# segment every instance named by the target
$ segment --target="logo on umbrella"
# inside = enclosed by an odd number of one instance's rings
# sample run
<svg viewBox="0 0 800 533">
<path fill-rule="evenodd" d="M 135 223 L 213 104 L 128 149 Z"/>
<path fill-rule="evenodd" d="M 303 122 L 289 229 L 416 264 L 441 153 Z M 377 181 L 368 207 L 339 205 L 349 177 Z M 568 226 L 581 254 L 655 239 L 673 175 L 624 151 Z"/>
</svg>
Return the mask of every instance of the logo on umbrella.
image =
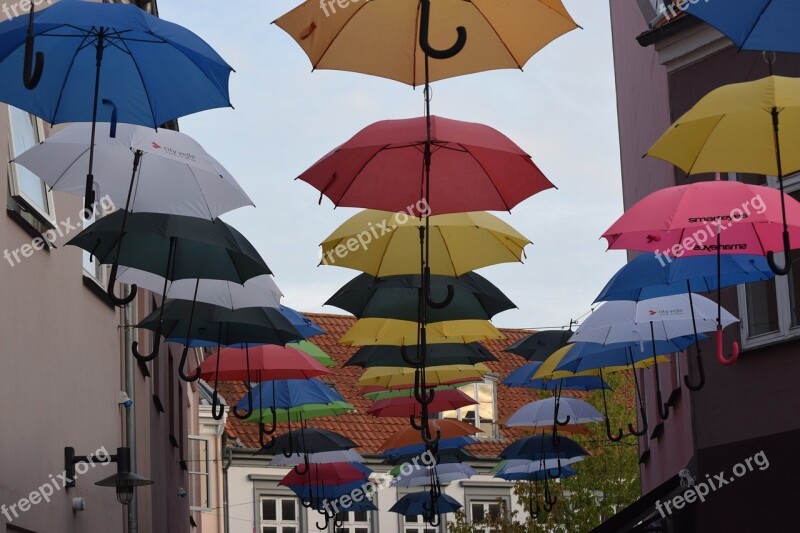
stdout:
<svg viewBox="0 0 800 533">
<path fill-rule="evenodd" d="M 152 142 L 152 147 L 155 149 L 160 149 L 161 147 L 157 142 L 153 141 Z"/>
</svg>

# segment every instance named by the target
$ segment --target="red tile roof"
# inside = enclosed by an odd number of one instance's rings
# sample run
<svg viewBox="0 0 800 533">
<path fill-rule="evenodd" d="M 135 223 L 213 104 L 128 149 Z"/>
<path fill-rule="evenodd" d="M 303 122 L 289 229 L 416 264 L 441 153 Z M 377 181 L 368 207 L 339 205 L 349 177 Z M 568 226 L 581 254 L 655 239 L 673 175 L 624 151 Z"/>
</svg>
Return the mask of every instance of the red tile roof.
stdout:
<svg viewBox="0 0 800 533">
<path fill-rule="evenodd" d="M 356 407 L 357 413 L 310 420 L 307 425 L 341 433 L 360 445 L 358 451 L 362 453 L 378 453 L 381 444 L 395 431 L 407 427 L 408 421 L 403 418 L 375 417 L 364 413 L 372 402 L 358 393 L 356 383 L 364 370 L 358 367 L 341 367 L 358 349 L 340 345 L 336 342 L 355 323 L 355 317 L 347 315 L 315 314 L 305 314 L 327 333 L 308 339 L 328 354 L 338 364 L 331 375 L 323 377 L 324 381 L 333 383 L 346 400 Z M 520 357 L 502 350 L 532 332 L 527 330 L 502 329 L 505 338 L 483 343 L 499 360 L 486 363 L 490 370 L 502 379 L 527 361 Z M 539 391 L 497 385 L 497 398 L 498 419 L 503 420 L 524 405 L 540 397 Z M 495 458 L 509 443 L 525 434 L 523 430 L 500 427 L 501 438 L 480 440 L 479 444 L 467 447 L 469 451 L 478 456 Z M 239 439 L 244 446 L 250 448 L 259 448 L 257 425 L 245 423 L 229 415 L 226 429 L 230 437 Z M 219 389 L 230 405 L 245 395 L 246 389 L 242 383 L 221 383 Z M 278 433 L 285 430 L 285 423 Z"/>
</svg>

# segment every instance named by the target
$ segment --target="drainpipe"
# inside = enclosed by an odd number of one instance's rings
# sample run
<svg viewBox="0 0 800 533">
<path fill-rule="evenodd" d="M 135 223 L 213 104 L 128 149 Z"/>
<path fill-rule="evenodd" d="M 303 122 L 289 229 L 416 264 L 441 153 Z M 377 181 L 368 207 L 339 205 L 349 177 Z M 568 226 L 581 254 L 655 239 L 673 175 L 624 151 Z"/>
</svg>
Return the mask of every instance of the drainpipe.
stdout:
<svg viewBox="0 0 800 533">
<path fill-rule="evenodd" d="M 125 365 L 125 387 L 127 395 L 133 403 L 125 410 L 126 418 L 126 443 L 130 450 L 130 471 L 137 472 L 136 460 L 137 456 L 136 451 L 136 419 L 135 414 L 136 410 L 135 395 L 135 370 L 134 357 L 132 351 L 132 343 L 136 340 L 133 327 L 135 323 L 134 310 L 135 300 L 124 307 L 124 343 Z M 134 486 L 134 493 L 131 502 L 127 505 L 128 517 L 128 526 L 127 533 L 138 533 L 138 519 L 137 490 Z M 124 285 L 125 289 L 124 294 L 128 294 L 128 286 Z"/>
<path fill-rule="evenodd" d="M 232 449 L 227 446 L 227 434 L 223 432 L 222 441 L 223 448 L 222 449 L 225 462 L 223 465 L 223 506 L 224 528 L 224 533 L 230 533 L 229 520 L 229 503 L 228 480 L 228 470 L 232 462 Z"/>
</svg>

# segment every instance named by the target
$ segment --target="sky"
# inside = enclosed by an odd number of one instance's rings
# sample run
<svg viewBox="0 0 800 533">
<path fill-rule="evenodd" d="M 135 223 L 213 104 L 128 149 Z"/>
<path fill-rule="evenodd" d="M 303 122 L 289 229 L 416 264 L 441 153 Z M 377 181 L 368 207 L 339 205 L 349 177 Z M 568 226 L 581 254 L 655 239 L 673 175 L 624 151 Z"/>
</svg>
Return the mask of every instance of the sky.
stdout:
<svg viewBox="0 0 800 533">
<path fill-rule="evenodd" d="M 189 28 L 207 41 L 237 71 L 231 75 L 230 92 L 234 109 L 211 110 L 179 119 L 181 131 L 195 138 L 234 175 L 256 204 L 224 215 L 222 219 L 236 227 L 254 244 L 274 273 L 286 305 L 305 312 L 342 313 L 322 303 L 359 272 L 334 266 L 319 266 L 319 245 L 336 227 L 359 210 L 335 207 L 327 198 L 318 206 L 319 191 L 295 177 L 364 127 L 379 120 L 416 117 L 423 114 L 422 91 L 397 82 L 350 72 L 312 71 L 308 58 L 291 38 L 271 22 L 298 4 L 300 0 L 241 1 L 159 0 L 159 16 Z M 493 321 L 498 327 L 525 328 L 561 327 L 588 312 L 596 295 L 626 259 L 623 251 L 608 251 L 600 236 L 622 213 L 622 201 L 609 3 L 595 0 L 564 0 L 564 4 L 582 28 L 562 36 L 532 58 L 522 70 L 492 71 L 433 83 L 432 113 L 464 121 L 484 123 L 504 133 L 525 150 L 559 190 L 551 189 L 529 198 L 508 213 L 495 213 L 531 240 L 523 262 L 485 267 L 478 272 L 498 287 L 520 308 L 497 315 Z"/>
</svg>

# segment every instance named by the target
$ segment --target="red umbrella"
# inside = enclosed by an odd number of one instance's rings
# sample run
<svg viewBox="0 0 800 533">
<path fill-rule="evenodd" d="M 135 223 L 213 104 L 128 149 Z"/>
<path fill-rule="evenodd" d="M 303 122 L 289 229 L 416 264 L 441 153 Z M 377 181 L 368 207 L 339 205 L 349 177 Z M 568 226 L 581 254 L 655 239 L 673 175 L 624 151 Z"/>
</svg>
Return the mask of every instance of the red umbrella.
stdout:
<svg viewBox="0 0 800 533">
<path fill-rule="evenodd" d="M 263 381 L 281 379 L 306 379 L 332 373 L 326 367 L 304 352 L 295 348 L 276 345 L 261 345 L 245 349 L 229 348 L 223 349 L 220 356 L 213 355 L 204 360 L 200 366 L 201 372 L 201 378 L 207 381 L 213 380 L 226 381 Z"/>
<path fill-rule="evenodd" d="M 376 401 L 366 412 L 377 417 L 421 417 L 421 406 L 410 391 L 408 397 L 387 398 Z M 437 413 L 445 411 L 454 410 L 471 405 L 477 405 L 476 401 L 458 389 L 436 391 L 432 402 L 428 406 L 429 413 Z"/>
<path fill-rule="evenodd" d="M 458 420 L 450 419 L 436 419 L 429 420 L 426 435 L 436 435 L 435 440 L 442 438 L 446 439 L 466 436 L 480 433 L 482 430 L 470 424 Z M 419 430 L 413 427 L 409 427 L 401 430 L 390 436 L 380 447 L 382 451 L 416 445 L 426 444 Z"/>
<path fill-rule="evenodd" d="M 425 191 L 423 157 L 427 138 L 425 117 L 377 122 L 363 129 L 348 141 L 331 152 L 298 177 L 312 185 L 328 197 L 338 206 L 359 207 L 396 212 L 412 210 L 417 214 L 437 214 L 489 210 L 508 211 L 524 199 L 554 186 L 533 163 L 530 156 L 503 134 L 488 126 L 432 116 L 431 121 L 432 149 L 430 175 L 430 195 Z M 430 211 L 426 213 L 426 204 L 420 198 L 428 198 Z"/>
<path fill-rule="evenodd" d="M 334 463 L 320 464 L 312 464 L 309 473 L 298 474 L 295 469 L 291 470 L 279 483 L 279 485 L 286 486 L 340 485 L 352 482 L 366 479 L 367 475 L 351 463 L 339 462 Z"/>
</svg>

